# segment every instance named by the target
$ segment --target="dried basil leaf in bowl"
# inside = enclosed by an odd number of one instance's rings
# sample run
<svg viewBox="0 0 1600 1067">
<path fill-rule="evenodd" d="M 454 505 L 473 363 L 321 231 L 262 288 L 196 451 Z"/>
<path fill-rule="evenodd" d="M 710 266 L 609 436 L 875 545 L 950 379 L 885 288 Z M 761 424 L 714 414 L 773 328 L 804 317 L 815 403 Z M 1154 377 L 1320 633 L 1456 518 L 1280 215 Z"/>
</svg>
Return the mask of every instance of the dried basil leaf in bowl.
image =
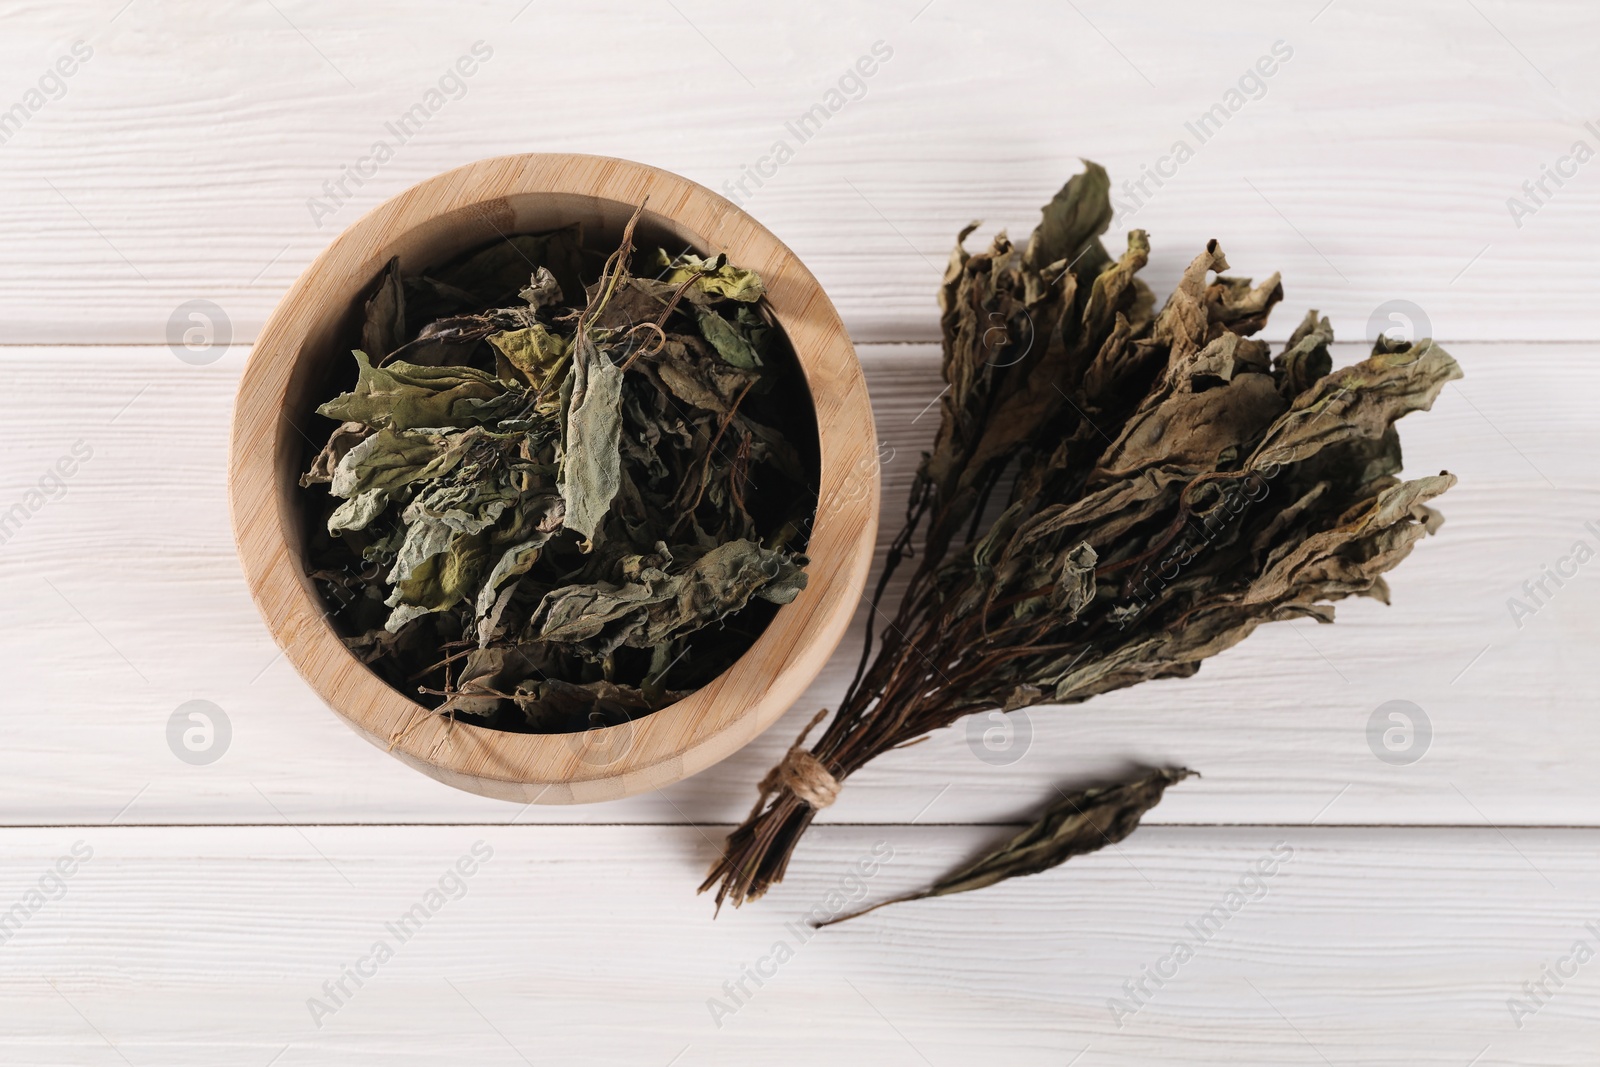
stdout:
<svg viewBox="0 0 1600 1067">
<path fill-rule="evenodd" d="M 352 652 L 393 685 L 444 713 L 508 731 L 569 732 L 622 722 L 664 707 L 725 671 L 806 583 L 805 541 L 817 500 L 816 430 L 796 361 L 764 309 L 761 279 L 720 257 L 633 248 L 637 212 L 615 248 L 598 265 L 580 227 L 504 238 L 440 266 L 409 275 L 391 260 L 364 301 L 354 383 L 316 408 L 336 425 L 300 480 L 311 496 L 310 570 Z"/>
</svg>

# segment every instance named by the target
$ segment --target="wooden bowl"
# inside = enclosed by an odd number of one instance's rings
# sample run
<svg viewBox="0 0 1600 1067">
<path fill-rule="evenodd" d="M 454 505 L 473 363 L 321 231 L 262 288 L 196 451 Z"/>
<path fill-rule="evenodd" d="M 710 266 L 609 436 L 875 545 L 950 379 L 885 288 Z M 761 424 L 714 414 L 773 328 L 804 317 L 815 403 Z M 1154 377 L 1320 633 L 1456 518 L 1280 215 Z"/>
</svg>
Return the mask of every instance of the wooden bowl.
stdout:
<svg viewBox="0 0 1600 1067">
<path fill-rule="evenodd" d="M 233 420 L 230 463 L 231 510 L 239 554 L 253 596 L 279 646 L 317 693 L 362 736 L 442 782 L 483 795 L 520 802 L 575 803 L 617 798 L 675 782 L 729 756 L 775 722 L 813 680 L 839 641 L 863 593 L 875 540 L 878 509 L 878 469 L 873 419 L 862 370 L 836 311 L 810 272 L 778 239 L 728 200 L 677 175 L 629 161 L 584 155 L 530 154 L 483 160 L 426 180 L 376 208 L 339 236 L 298 279 L 263 327 L 241 378 Z M 509 733 L 447 721 L 387 684 L 345 649 L 304 566 L 305 518 L 297 478 L 319 431 L 310 430 L 333 362 L 349 359 L 339 345 L 359 313 L 358 298 L 394 254 L 408 271 L 422 268 L 505 234 L 540 232 L 581 220 L 589 233 L 619 234 L 627 217 L 648 196 L 640 233 L 681 242 L 758 272 L 767 287 L 770 310 L 790 341 L 812 396 L 820 447 L 819 505 L 809 545 L 809 586 L 777 615 L 745 655 L 716 680 L 685 699 L 631 723 L 562 736 Z"/>
</svg>

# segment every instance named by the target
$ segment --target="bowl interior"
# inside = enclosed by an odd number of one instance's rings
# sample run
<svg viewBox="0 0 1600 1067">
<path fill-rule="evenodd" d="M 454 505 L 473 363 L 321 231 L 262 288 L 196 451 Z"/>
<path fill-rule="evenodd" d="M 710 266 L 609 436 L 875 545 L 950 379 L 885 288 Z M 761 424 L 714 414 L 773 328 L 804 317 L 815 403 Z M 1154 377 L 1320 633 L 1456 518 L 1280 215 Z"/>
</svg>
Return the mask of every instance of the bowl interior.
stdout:
<svg viewBox="0 0 1600 1067">
<path fill-rule="evenodd" d="M 392 249 L 407 277 L 519 234 L 545 232 L 580 221 L 584 239 L 583 283 L 592 284 L 620 242 L 633 206 L 590 198 L 564 197 L 559 200 L 585 203 L 587 218 L 574 219 L 549 197 L 523 196 L 525 210 L 519 214 L 513 204 L 510 220 L 479 210 L 457 211 L 426 227 L 420 238 Z M 295 481 L 337 422 L 314 412 L 316 404 L 355 387 L 355 365 L 348 353 L 359 346 L 364 302 L 379 281 L 376 275 L 343 310 L 329 300 L 330 340 L 325 350 L 308 348 L 298 366 L 287 416 L 302 433 L 285 436 L 289 459 L 290 519 L 286 526 L 297 536 L 291 547 L 304 562 L 318 555 L 312 548 L 327 510 L 316 506 L 321 489 L 300 489 Z M 816 501 L 820 460 L 814 409 L 804 377 L 786 336 L 763 301 L 756 309 L 780 331 L 782 342 L 767 368 L 775 394 L 782 397 L 782 404 L 770 404 L 760 418 L 781 433 L 798 455 L 807 473 L 806 484 L 781 494 L 757 484 L 747 503 L 753 515 L 770 515 L 775 523 L 798 502 L 794 489 Z M 687 236 L 664 219 L 642 217 L 633 236 L 636 257 L 658 246 L 672 256 L 685 251 L 708 255 L 695 237 Z M 771 622 L 779 607 L 755 598 L 726 621 L 748 636 L 748 644 Z M 536 733 L 514 709 L 486 718 L 470 718 L 472 726 Z M 415 678 L 408 684 L 391 670 L 372 672 L 408 699 L 418 700 Z M 355 636 L 360 630 L 344 628 L 336 601 L 322 598 L 344 636 Z M 701 682 L 720 672 L 714 658 L 698 671 Z M 593 716 L 589 724 L 573 728 L 593 730 L 603 721 Z M 442 679 L 427 679 L 421 685 L 443 684 Z M 579 294 L 567 296 L 569 303 L 582 300 Z M 714 642 L 718 638 L 710 631 L 702 636 Z M 621 717 L 642 718 L 645 712 Z"/>
<path fill-rule="evenodd" d="M 676 781 L 728 756 L 776 721 L 819 673 L 859 605 L 875 543 L 879 476 L 871 409 L 859 363 L 831 302 L 792 252 L 740 209 L 703 187 L 653 167 L 602 157 L 536 154 L 484 160 L 427 180 L 373 210 L 340 235 L 303 274 L 262 329 L 241 381 L 234 419 L 230 482 L 236 538 L 253 597 L 290 661 L 330 707 L 366 739 L 427 774 L 463 789 L 511 800 L 568 803 L 615 798 Z M 362 298 L 392 255 L 409 274 L 509 235 L 539 233 L 582 222 L 587 243 L 609 253 L 641 199 L 647 203 L 636 234 L 635 246 L 720 252 L 764 278 L 770 319 L 783 330 L 798 366 L 794 396 L 811 411 L 817 449 L 818 503 L 807 551 L 812 561 L 807 589 L 784 607 L 734 666 L 684 699 L 630 723 L 567 735 L 520 734 L 444 721 L 383 681 L 344 647 L 305 568 L 306 500 L 297 478 L 331 426 L 313 411 L 351 366 L 349 351 L 359 331 Z"/>
</svg>

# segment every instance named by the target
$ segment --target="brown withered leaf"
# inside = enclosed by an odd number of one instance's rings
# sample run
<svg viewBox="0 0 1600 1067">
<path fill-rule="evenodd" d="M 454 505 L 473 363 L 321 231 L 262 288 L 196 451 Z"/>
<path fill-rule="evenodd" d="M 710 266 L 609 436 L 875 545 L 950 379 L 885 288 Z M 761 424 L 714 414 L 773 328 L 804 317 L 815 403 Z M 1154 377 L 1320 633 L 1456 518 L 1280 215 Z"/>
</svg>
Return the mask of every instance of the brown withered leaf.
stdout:
<svg viewBox="0 0 1600 1067">
<path fill-rule="evenodd" d="M 905 525 L 889 546 L 859 667 L 831 722 L 807 752 L 795 752 L 764 780 L 753 815 L 735 830 L 701 889 L 717 888 L 717 902 L 751 900 L 779 879 L 816 812 L 784 767 L 833 778 L 825 790 L 803 782 L 804 794 L 819 801 L 874 758 L 978 712 L 1075 703 L 1147 680 L 1184 677 L 1264 624 L 1297 618 L 1332 623 L 1336 601 L 1353 595 L 1388 601 L 1385 576 L 1443 521 L 1429 503 L 1456 481 L 1448 472 L 1403 480 L 1398 419 L 1429 407 L 1460 368 L 1435 342 L 1379 339 L 1367 359 L 1334 369 L 1330 322 L 1310 310 L 1279 350 L 1257 337 L 1286 293 L 1277 273 L 1258 283 L 1236 276 L 1216 239 L 1192 259 L 1161 309 L 1136 274 L 1150 260 L 1150 238 L 1135 229 L 1115 260 L 1099 241 L 1112 216 L 1106 172 L 1090 163 L 1052 199 L 1025 250 L 1000 233 L 983 252 L 968 252 L 962 230 L 938 292 L 943 336 L 941 424 L 913 482 Z M 913 568 L 898 607 L 879 606 L 901 564 Z"/>
<path fill-rule="evenodd" d="M 1074 858 L 1122 841 L 1137 828 L 1143 815 L 1159 803 L 1167 787 L 1199 773 L 1186 769 L 1162 769 L 1133 780 L 1114 785 L 1060 793 L 1060 799 L 1048 807 L 1024 829 L 965 866 L 945 876 L 932 885 L 814 925 L 825 926 L 858 917 L 885 905 L 981 889 L 1011 878 L 1041 873 Z"/>
<path fill-rule="evenodd" d="M 377 360 L 381 361 L 402 344 L 406 335 L 405 301 L 403 281 L 400 271 L 398 257 L 392 257 L 385 267 L 378 288 L 366 302 L 361 338 L 361 348 Z"/>
</svg>

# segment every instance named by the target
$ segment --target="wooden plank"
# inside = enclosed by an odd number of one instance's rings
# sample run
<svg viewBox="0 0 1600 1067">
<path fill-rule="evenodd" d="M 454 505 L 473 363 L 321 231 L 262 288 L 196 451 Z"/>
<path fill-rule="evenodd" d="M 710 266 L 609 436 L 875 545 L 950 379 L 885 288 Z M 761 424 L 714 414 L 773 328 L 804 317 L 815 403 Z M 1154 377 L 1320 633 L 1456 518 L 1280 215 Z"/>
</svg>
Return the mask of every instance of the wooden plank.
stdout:
<svg viewBox="0 0 1600 1067">
<path fill-rule="evenodd" d="M 1600 797 L 1575 766 L 1597 744 L 1594 565 L 1557 584 L 1544 574 L 1581 540 L 1600 549 L 1600 482 L 1590 459 L 1600 379 L 1594 314 L 1600 188 L 1591 162 L 1559 184 L 1545 175 L 1580 141 L 1599 148 L 1594 6 L 1573 0 L 1178 4 L 898 2 L 780 6 L 740 21 L 702 0 L 661 5 L 469 3 L 97 5 L 94 10 L 0 0 L 0 373 L 0 621 L 8 686 L 0 749 L 0 1061 L 35 1064 L 607 1063 L 1053 1064 L 1591 1064 L 1600 1031 L 1592 953 L 1600 950 Z M 1155 683 L 1063 711 L 1036 711 L 998 758 L 957 727 L 852 778 L 769 898 L 715 920 L 694 889 L 727 826 L 745 813 L 758 779 L 814 710 L 839 698 L 855 637 L 781 724 L 721 766 L 664 791 L 594 807 L 524 809 L 453 791 L 407 769 L 347 731 L 279 657 L 244 590 L 225 509 L 227 420 L 245 348 L 193 367 L 167 351 L 176 311 L 193 299 L 220 305 L 229 341 L 247 345 L 299 271 L 364 210 L 447 167 L 510 151 L 589 151 L 640 159 L 737 196 L 813 269 L 859 343 L 934 340 L 934 285 L 955 232 L 972 217 L 1022 236 L 1081 155 L 1104 162 L 1120 183 L 1163 165 L 1180 138 L 1194 150 L 1161 185 L 1121 191 L 1117 223 L 1152 232 L 1150 282 L 1163 293 L 1206 238 L 1219 237 L 1239 275 L 1284 271 L 1289 298 L 1271 338 L 1315 305 L 1353 342 L 1394 297 L 1414 302 L 1399 318 L 1449 342 L 1469 375 L 1403 428 L 1410 471 L 1455 470 L 1446 526 L 1393 576 L 1394 605 L 1344 604 L 1337 627 L 1273 625 L 1184 682 Z M 807 937 L 802 917 L 925 884 L 1005 831 L 961 823 L 1016 819 L 1068 784 L 1158 761 L 1199 767 L 1125 844 L 979 895 L 906 904 Z M 924 342 L 862 346 L 886 461 L 886 536 L 932 425 L 937 350 Z M 1414 701 L 1432 720 L 1427 755 L 1409 766 L 1379 760 L 1367 736 L 1372 713 L 1390 700 Z M 197 698 L 221 707 L 233 736 L 214 764 L 181 761 L 167 738 L 174 710 Z M 480 41 L 494 51 L 404 141 L 389 129 Z M 1294 51 L 1203 140 L 1191 126 L 1280 41 Z M 803 140 L 788 126 L 840 87 L 849 98 Z M 344 175 L 382 138 L 395 154 L 353 189 Z M 361 986 L 344 975 L 382 939 L 395 951 Z M 782 139 L 794 154 L 757 187 L 747 173 Z M 879 42 L 893 53 L 856 86 L 840 79 Z M 94 52 L 59 84 L 47 74 L 81 39 Z M 494 853 L 458 883 L 447 876 L 478 842 Z M 49 873 L 77 844 L 92 853 L 60 884 Z M 429 912 L 403 940 L 387 927 L 419 903 Z M 864 883 L 851 866 L 894 852 Z"/>
<path fill-rule="evenodd" d="M 1393 575 L 1394 606 L 1345 602 L 1337 626 L 1271 625 L 1185 681 L 1151 683 L 1068 710 L 1030 712 L 1031 741 L 1012 766 L 985 763 L 961 726 L 882 759 L 852 781 L 824 819 L 853 822 L 1013 819 L 1050 798 L 1053 784 L 1085 780 L 1135 762 L 1177 762 L 1202 770 L 1151 814 L 1155 822 L 1600 824 L 1600 797 L 1581 776 L 1551 773 L 1560 760 L 1600 743 L 1589 697 L 1599 687 L 1592 564 L 1517 626 L 1506 603 L 1581 538 L 1600 545 L 1584 523 L 1600 523 L 1600 482 L 1589 460 L 1600 376 L 1595 345 L 1455 345 L 1468 377 L 1446 389 L 1434 412 L 1404 420 L 1409 471 L 1453 470 L 1463 481 L 1441 502 L 1448 523 Z M 16 348 L 0 350 L 8 385 L 0 404 L 10 443 L 0 460 L 0 512 L 20 499 L 81 439 L 94 453 L 0 548 L 0 615 L 11 673 L 0 758 L 0 815 L 7 823 L 470 822 L 508 818 L 517 809 L 438 786 L 361 741 L 327 711 L 278 655 L 248 597 L 233 552 L 224 487 L 228 410 L 243 350 L 205 368 L 183 365 L 162 348 Z M 848 636 L 826 672 L 784 721 L 723 765 L 663 792 L 589 808 L 525 810 L 521 821 L 733 821 L 748 809 L 756 783 L 815 709 L 836 701 L 853 667 L 858 639 Z M 928 344 L 862 348 L 881 436 L 894 451 L 885 465 L 885 538 L 936 417 L 937 350 Z M 1418 703 L 1433 722 L 1431 750 L 1410 767 L 1382 763 L 1367 745 L 1367 720 L 1382 703 L 1399 699 Z M 231 747 L 208 767 L 182 763 L 168 746 L 167 724 L 180 704 L 212 700 L 231 720 Z"/>
<path fill-rule="evenodd" d="M 414 0 L 330 10 L 314 3 L 102 6 L 94 13 L 7 1 L 0 104 L 10 108 L 81 38 L 94 55 L 0 145 L 0 342 L 164 342 L 172 312 L 194 298 L 225 308 L 234 340 L 249 341 L 295 275 L 358 214 L 424 178 L 477 158 L 531 150 L 609 153 L 664 167 L 738 198 L 812 267 L 858 340 L 933 338 L 933 288 L 957 229 L 975 217 L 1025 235 L 1043 203 L 1086 155 L 1144 189 L 1119 194 L 1128 208 L 1118 222 L 1152 231 L 1152 277 L 1166 285 L 1211 236 L 1220 238 L 1241 274 L 1284 272 L 1292 296 L 1328 310 L 1342 336 L 1357 337 L 1387 299 L 1415 301 L 1440 339 L 1595 339 L 1588 298 L 1600 281 L 1600 262 L 1582 251 L 1600 223 L 1600 181 L 1587 165 L 1557 187 L 1545 175 L 1582 139 L 1595 149 L 1594 68 L 1587 44 L 1600 28 L 1600 10 L 1576 0 L 1386 3 L 1364 0 L 1261 9 L 1251 4 L 1016 4 L 999 20 L 983 4 L 902 0 L 894 6 L 810 5 L 735 24 L 702 0 L 663 5 L 471 3 L 440 7 Z M 431 92 L 478 40 L 492 53 L 403 139 L 389 128 Z M 836 104 L 803 140 L 792 125 L 813 106 Z M 177 55 L 226 55 L 226 62 L 173 62 Z M 1404 63 L 1373 39 L 1405 44 Z M 1227 117 L 1196 125 L 1214 105 Z M 393 157 L 370 163 L 379 140 Z M 607 48 L 555 45 L 603 39 Z M 863 57 L 874 73 L 851 81 Z M 1146 167 L 1171 174 L 1156 187 Z"/>
<path fill-rule="evenodd" d="M 298 1065 L 325 1063 L 863 1064 L 1143 1065 L 1168 1059 L 1191 1065 L 1397 1063 L 1438 1066 L 1590 1063 L 1600 1026 L 1594 967 L 1569 958 L 1578 941 L 1595 951 L 1600 840 L 1594 831 L 1156 827 L 1068 867 L 967 896 L 901 905 L 813 934 L 803 920 L 926 882 L 991 836 L 984 828 L 822 827 L 811 836 L 788 881 L 761 902 L 713 920 L 708 900 L 692 892 L 713 848 L 694 828 L 481 826 L 441 828 L 65 828 L 0 831 L 8 908 L 74 848 L 93 851 L 4 943 L 0 979 L 9 1009 L 0 1044 L 6 1062 Z M 1522 988 L 1549 966 L 1568 975 L 1536 1005 Z M 1512 998 L 1534 1009 L 1513 1019 Z"/>
</svg>

